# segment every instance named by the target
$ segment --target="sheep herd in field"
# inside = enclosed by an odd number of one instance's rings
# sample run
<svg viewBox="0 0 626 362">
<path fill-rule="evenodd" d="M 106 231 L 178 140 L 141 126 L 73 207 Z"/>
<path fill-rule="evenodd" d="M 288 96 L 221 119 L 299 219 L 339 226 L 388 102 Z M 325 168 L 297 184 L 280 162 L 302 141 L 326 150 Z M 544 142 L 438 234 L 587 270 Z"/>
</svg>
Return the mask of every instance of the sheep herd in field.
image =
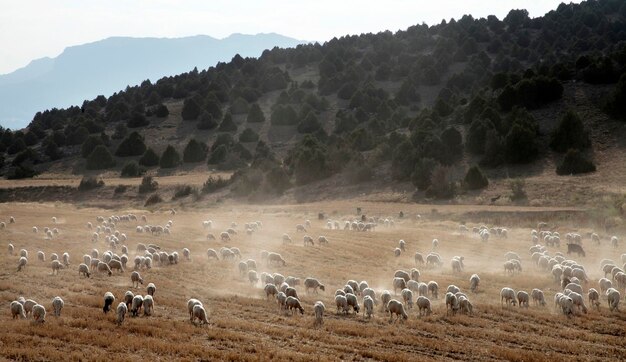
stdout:
<svg viewBox="0 0 626 362">
<path fill-rule="evenodd" d="M 622 268 L 612 259 L 602 259 L 600 267 L 605 276 L 598 283 L 598 289 L 588 288 L 585 296 L 584 288 L 591 282 L 581 262 L 568 258 L 572 254 L 584 259 L 583 238 L 579 233 L 566 233 L 567 255 L 559 251 L 549 252 L 548 247 L 559 248 L 561 239 L 559 232 L 549 230 L 546 223 L 539 223 L 530 233 L 529 261 L 534 265 L 534 269 L 553 279 L 560 291 L 554 295 L 554 307 L 567 317 L 590 312 L 585 302 L 598 311 L 604 297 L 611 312 L 617 311 L 621 297 L 620 290 L 626 289 L 626 254 L 621 255 Z M 92 244 L 103 243 L 108 250 L 101 253 L 97 248 L 90 248 L 77 266 L 78 278 L 90 278 L 96 275 L 113 276 L 132 268 L 129 278 L 132 288 L 138 289 L 145 282 L 140 272 L 149 275 L 152 268 L 170 266 L 192 261 L 192 252 L 189 248 L 167 251 L 156 243 L 136 243 L 132 260 L 126 242 L 133 239 L 116 229 L 121 223 L 142 222 L 134 226 L 136 233 L 150 233 L 153 237 L 173 234 L 174 221 L 170 220 L 163 226 L 147 224 L 147 216 L 127 215 L 97 217 L 95 223 L 86 222 Z M 409 313 L 415 306 L 419 317 L 431 315 L 433 303 L 440 295 L 439 285 L 435 280 L 421 281 L 420 267 L 429 270 L 441 269 L 444 264 L 443 257 L 437 252 L 445 235 L 438 239 L 433 239 L 428 254 L 416 250 L 412 257 L 415 267 L 408 270 L 396 270 L 389 278 L 389 289 L 375 290 L 367 281 L 347 280 L 344 286 L 335 291 L 334 298 L 337 316 L 362 313 L 364 318 L 373 318 L 378 304 L 383 314 L 389 314 L 390 321 L 409 318 Z M 305 315 L 307 304 L 299 297 L 297 288 L 303 288 L 307 296 L 326 292 L 326 286 L 315 277 L 285 276 L 279 273 L 260 272 L 259 265 L 268 268 L 285 267 L 288 263 L 279 252 L 259 250 L 260 264 L 251 258 L 244 259 L 240 248 L 223 246 L 219 249 L 209 248 L 204 254 L 208 263 L 223 261 L 235 264 L 235 273 L 256 288 L 260 285 L 265 298 L 275 301 L 281 313 Z M 145 295 L 135 294 L 130 290 L 118 297 L 121 301 L 114 310 L 116 323 L 122 324 L 127 316 L 152 316 L 154 311 L 156 285 L 150 281 L 147 285 Z M 503 309 L 517 306 L 528 309 L 531 303 L 538 308 L 547 306 L 544 292 L 537 288 L 526 291 L 504 286 L 500 292 L 500 303 Z M 397 223 L 391 218 L 362 218 L 352 220 L 325 220 L 323 226 L 328 231 L 375 232 L 378 227 L 395 228 Z M 466 292 L 456 285 L 449 285 L 442 293 L 447 315 L 474 315 L 474 305 Z M 12 318 L 26 318 L 30 314 L 35 322 L 45 323 L 46 308 L 33 300 L 20 297 L 9 304 Z M 457 232 L 464 238 L 475 238 L 482 243 L 510 238 L 507 228 L 479 226 L 471 228 L 461 224 Z M 291 229 L 297 234 L 303 234 L 303 247 L 333 248 L 332 236 L 320 235 L 316 238 L 308 235 L 313 227 L 309 219 Z M 504 254 L 502 273 L 510 277 L 523 274 L 522 259 L 517 252 L 509 251 Z M 187 302 L 187 309 L 191 323 L 208 324 L 208 313 L 200 299 L 191 298 Z M 72 266 L 69 252 L 62 252 L 60 258 L 57 253 L 49 253 L 51 275 L 57 275 Z M 17 273 L 27 269 L 29 253 L 25 248 L 16 253 L 16 247 L 9 242 L 8 254 L 17 258 Z M 457 276 L 466 270 L 466 257 L 457 255 L 449 259 L 452 276 Z M 326 307 L 322 301 L 315 301 L 312 305 L 315 327 L 323 324 Z M 219 236 L 220 242 L 229 243 L 238 238 L 238 224 L 233 222 Z M 477 294 L 482 281 L 477 272 L 461 282 L 469 285 L 470 296 Z M 253 221 L 244 224 L 245 234 L 249 237 L 263 228 L 263 222 Z M 105 292 L 102 312 L 107 313 L 113 308 L 116 297 L 112 292 Z M 402 257 L 411 247 L 401 238 L 393 249 L 395 257 Z M 55 316 L 60 316 L 65 301 L 56 296 L 50 303 Z M 44 227 L 46 241 L 61 233 L 58 228 Z M 588 236 L 594 248 L 601 244 L 601 237 L 594 232 Z M 216 224 L 211 220 L 203 220 L 201 229 L 212 230 Z M 37 250 L 37 260 L 41 263 L 48 262 L 44 250 Z M 294 243 L 286 231 L 282 236 L 282 245 Z M 614 249 L 619 246 L 619 238 L 611 235 L 609 243 Z M 217 240 L 213 234 L 208 233 L 207 240 Z M 53 224 L 60 226 L 58 218 L 52 217 Z M 32 226 L 33 233 L 38 233 L 39 227 Z M 16 219 L 11 216 L 9 223 L 14 224 Z"/>
</svg>

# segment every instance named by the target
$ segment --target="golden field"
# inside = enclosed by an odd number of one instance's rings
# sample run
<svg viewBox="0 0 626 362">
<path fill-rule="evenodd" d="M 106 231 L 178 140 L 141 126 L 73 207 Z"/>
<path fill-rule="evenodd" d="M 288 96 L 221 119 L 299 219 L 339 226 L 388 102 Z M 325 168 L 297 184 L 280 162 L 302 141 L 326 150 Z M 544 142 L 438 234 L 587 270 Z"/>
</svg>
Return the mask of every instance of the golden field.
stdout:
<svg viewBox="0 0 626 362">
<path fill-rule="evenodd" d="M 554 309 L 553 296 L 561 289 L 548 273 L 538 270 L 530 259 L 530 229 L 538 222 L 497 216 L 499 212 L 517 210 L 511 206 L 437 206 L 439 213 L 432 213 L 430 206 L 342 201 L 294 205 L 250 205 L 226 204 L 202 210 L 179 210 L 174 216 L 166 209 L 156 210 L 81 208 L 65 203 L 12 203 L 0 205 L 0 220 L 8 223 L 0 232 L 0 326 L 0 358 L 11 360 L 122 360 L 137 359 L 188 360 L 517 360 L 626 360 L 626 312 L 609 312 L 604 298 L 600 309 L 569 318 Z M 439 300 L 432 299 L 433 315 L 419 318 L 417 308 L 408 310 L 409 320 L 390 323 L 379 303 L 372 320 L 365 320 L 362 314 L 336 315 L 334 292 L 349 280 L 366 281 L 378 294 L 386 289 L 393 293 L 392 279 L 395 270 L 416 268 L 413 257 L 416 250 L 425 255 L 432 250 L 432 238 L 438 238 L 443 267 L 434 269 L 419 266 L 422 282 L 436 281 L 440 286 Z M 127 214 L 146 215 L 148 225 L 164 225 L 172 219 L 172 235 L 154 236 L 134 231 L 142 222 L 119 222 L 116 229 L 128 235 L 129 262 L 126 272 L 79 277 L 77 267 L 94 247 L 102 253 L 108 249 L 103 236 L 94 244 L 86 222 L 96 223 L 96 217 Z M 259 271 L 303 278 L 314 277 L 326 285 L 326 292 L 307 295 L 302 284 L 296 288 L 306 313 L 291 316 L 280 311 L 275 300 L 266 299 L 261 282 L 253 286 L 237 272 L 237 261 L 208 261 L 206 249 L 238 246 L 244 259 L 256 259 Z M 144 295 L 146 284 L 156 283 L 155 310 L 151 317 L 127 318 L 121 326 L 115 324 L 115 313 L 103 314 L 103 294 L 110 290 L 116 297 L 115 308 L 127 290 Z M 145 284 L 137 289 L 131 287 L 130 275 L 137 243 L 155 243 L 168 252 L 178 251 L 182 258 L 178 265 L 162 266 L 155 262 L 151 270 L 140 269 Z M 476 234 L 459 234 L 459 214 L 480 210 L 492 215 L 485 225 L 496 220 L 510 231 L 508 240 L 493 236 L 484 244 Z M 369 216 L 394 217 L 395 228 L 380 226 L 372 233 L 325 229 L 326 221 L 317 219 L 317 213 L 323 210 L 328 218 L 341 221 L 355 218 L 357 205 Z M 620 259 L 624 244 L 615 250 L 608 242 L 609 235 L 601 234 L 602 244 L 594 247 L 585 237 L 586 258 L 571 257 L 584 265 L 591 280 L 583 289 L 598 288 L 597 281 L 603 275 L 599 267 L 602 258 Z M 499 292 L 505 286 L 518 290 L 543 289 L 548 303 L 547 307 L 501 308 Z M 48 311 L 45 324 L 35 324 L 32 319 L 12 320 L 8 304 L 20 296 L 40 302 Z M 474 315 L 447 315 L 443 294 L 450 283 L 459 286 L 474 304 Z M 189 322 L 187 299 L 201 299 L 209 315 L 209 325 L 197 326 Z M 294 227 L 309 219 L 313 225 L 306 233 L 315 239 L 324 234 L 330 241 L 328 246 L 303 247 L 301 234 Z M 503 272 L 504 253 L 514 251 L 522 257 L 523 273 L 511 276 Z M 70 267 L 51 276 L 50 253 L 70 253 Z M 279 252 L 286 261 L 286 266 L 269 266 L 260 260 L 261 250 Z M 313 304 L 320 299 L 327 306 L 323 326 L 314 328 Z M 555 225 L 561 234 L 574 230 L 582 234 L 590 231 L 573 220 Z M 228 244 L 219 241 L 219 233 L 227 229 L 234 220 L 238 225 L 238 232 Z M 449 259 L 457 255 L 465 257 L 465 271 L 453 275 Z M 51 300 L 58 295 L 66 302 L 60 318 L 53 317 Z M 20 249 L 27 249 L 30 261 L 23 272 L 16 272 Z M 261 220 L 263 228 L 249 237 L 244 231 L 244 223 Z M 476 272 L 482 280 L 477 294 L 469 293 L 469 277 Z M 207 240 L 202 220 L 212 220 L 217 240 Z M 397 258 L 392 253 L 401 238 L 407 242 L 407 251 Z M 49 241 L 41 230 L 45 227 L 57 227 L 60 233 Z M 182 248 L 191 249 L 192 262 L 183 261 Z M 295 242 L 283 245 L 282 234 L 287 232 Z M 38 250 L 45 251 L 47 262 L 37 261 Z M 7 244 L 14 244 L 16 256 L 7 254 Z M 560 209 L 544 209 L 558 217 Z M 15 216 L 16 223 L 8 224 L 9 216 Z M 559 248 L 547 248 L 552 256 Z M 398 219 L 401 209 L 407 217 Z M 467 221 L 470 228 L 478 223 Z M 567 251 L 563 241 L 560 251 Z"/>
</svg>

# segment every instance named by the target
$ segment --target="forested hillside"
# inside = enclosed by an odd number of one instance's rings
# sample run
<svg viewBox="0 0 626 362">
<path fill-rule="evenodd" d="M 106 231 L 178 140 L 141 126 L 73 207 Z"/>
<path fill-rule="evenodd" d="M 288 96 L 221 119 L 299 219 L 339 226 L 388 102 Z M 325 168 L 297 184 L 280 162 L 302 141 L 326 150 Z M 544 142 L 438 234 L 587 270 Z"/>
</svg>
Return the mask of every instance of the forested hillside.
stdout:
<svg viewBox="0 0 626 362">
<path fill-rule="evenodd" d="M 0 140 L 4 176 L 19 179 L 50 171 L 84 173 L 113 172 L 128 177 L 180 170 L 236 170 L 230 181 L 232 194 L 239 197 L 261 198 L 279 195 L 292 186 L 308 184 L 341 173 L 352 183 L 369 182 L 380 169 L 398 182 L 410 181 L 428 198 L 450 198 L 460 190 L 483 189 L 489 182 L 483 172 L 487 169 L 536 162 L 550 154 L 562 155 L 554 176 L 590 172 L 596 169 L 588 120 L 582 115 L 577 98 L 563 99 L 583 89 L 594 96 L 588 103 L 608 122 L 620 122 L 626 115 L 626 3 L 618 0 L 600 0 L 560 6 L 542 17 L 531 19 L 525 10 L 512 10 L 504 19 L 464 17 L 434 25 L 415 25 L 403 31 L 340 37 L 322 44 L 299 45 L 295 48 L 266 50 L 258 60 L 235 55 L 230 62 L 126 88 L 108 98 L 101 96 L 75 107 L 37 112 L 27 129 L 17 131 L 3 130 Z M 462 161 L 473 166 L 460 174 L 451 170 Z"/>
</svg>

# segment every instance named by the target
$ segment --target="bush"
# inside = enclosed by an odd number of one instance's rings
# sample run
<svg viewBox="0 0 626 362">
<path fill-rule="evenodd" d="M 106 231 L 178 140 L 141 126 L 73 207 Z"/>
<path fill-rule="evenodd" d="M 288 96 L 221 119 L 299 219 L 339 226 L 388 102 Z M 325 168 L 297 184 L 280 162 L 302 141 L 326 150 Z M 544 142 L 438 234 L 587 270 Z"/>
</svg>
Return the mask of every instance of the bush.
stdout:
<svg viewBox="0 0 626 362">
<path fill-rule="evenodd" d="M 251 129 L 247 128 L 240 134 L 239 138 L 239 142 L 257 142 L 259 139 L 259 135 Z"/>
<path fill-rule="evenodd" d="M 227 147 L 223 144 L 218 146 L 215 150 L 213 150 L 208 159 L 207 163 L 211 165 L 215 165 L 224 162 L 228 153 L 228 151 Z"/>
<path fill-rule="evenodd" d="M 418 190 L 423 191 L 427 190 L 431 184 L 432 174 L 437 165 L 436 161 L 430 158 L 422 158 L 417 161 L 410 176 L 412 184 L 416 186 Z"/>
<path fill-rule="evenodd" d="M 202 130 L 210 130 L 216 128 L 218 125 L 214 118 L 210 113 L 206 112 L 200 116 L 200 120 L 196 125 L 197 129 Z"/>
<path fill-rule="evenodd" d="M 28 147 L 27 146 L 22 138 L 16 138 L 8 148 L 7 151 L 8 154 L 11 155 L 15 154 L 24 150 Z"/>
<path fill-rule="evenodd" d="M 520 201 L 525 200 L 527 199 L 527 195 L 525 189 L 525 181 L 522 179 L 513 179 L 509 184 L 512 193 L 510 197 L 511 201 L 516 202 Z"/>
<path fill-rule="evenodd" d="M 168 145 L 161 157 L 159 164 L 161 168 L 174 168 L 180 165 L 181 161 L 179 153 L 176 150 L 172 145 Z"/>
<path fill-rule="evenodd" d="M 511 130 L 508 134 L 505 140 L 505 156 L 507 161 L 511 163 L 527 163 L 535 159 L 538 154 L 538 148 L 536 140 L 536 134 L 531 130 L 518 124 L 514 124 Z"/>
<path fill-rule="evenodd" d="M 116 156 L 121 157 L 138 156 L 143 154 L 146 150 L 146 146 L 144 143 L 144 139 L 138 132 L 134 131 L 123 140 L 119 145 L 115 153 Z"/>
<path fill-rule="evenodd" d="M 20 165 L 11 170 L 11 172 L 7 175 L 7 179 L 18 179 L 31 178 L 38 174 L 39 173 L 29 166 L 25 165 Z"/>
<path fill-rule="evenodd" d="M 314 133 L 317 131 L 323 129 L 318 119 L 315 115 L 313 111 L 310 111 L 303 120 L 299 123 L 297 127 L 297 131 L 302 134 L 310 133 Z"/>
<path fill-rule="evenodd" d="M 115 128 L 114 132 L 112 136 L 113 139 L 122 139 L 127 136 L 128 130 L 126 124 L 122 123 L 118 123 Z"/>
<path fill-rule="evenodd" d="M 231 114 L 230 113 L 226 113 L 218 129 L 218 131 L 223 132 L 232 132 L 232 133 L 236 132 L 238 127 L 237 126 L 234 122 Z"/>
<path fill-rule="evenodd" d="M 136 128 L 146 126 L 150 123 L 147 119 L 144 114 L 136 112 L 130 118 L 127 122 L 127 127 L 130 128 Z"/>
<path fill-rule="evenodd" d="M 626 120 L 626 72 L 620 78 L 617 84 L 614 89 L 608 97 L 605 107 L 606 111 L 615 117 Z"/>
<path fill-rule="evenodd" d="M 203 184 L 201 192 L 205 194 L 210 193 L 227 186 L 230 184 L 230 180 L 223 179 L 220 175 L 216 178 L 212 176 L 209 176 L 209 177 Z"/>
<path fill-rule="evenodd" d="M 456 188 L 454 182 L 449 181 L 449 172 L 448 168 L 441 166 L 436 166 L 432 173 L 431 180 L 431 184 L 426 191 L 426 195 L 429 197 L 433 197 L 439 199 L 449 199 L 454 197 L 456 192 Z"/>
<path fill-rule="evenodd" d="M 248 103 L 244 98 L 240 97 L 237 97 L 232 103 L 230 108 L 230 112 L 237 115 L 240 114 L 244 114 L 248 113 L 249 108 L 249 104 Z"/>
<path fill-rule="evenodd" d="M 138 177 L 142 176 L 145 172 L 145 171 L 146 170 L 139 166 L 136 162 L 132 161 L 125 164 L 121 171 L 121 177 Z"/>
<path fill-rule="evenodd" d="M 561 164 L 557 165 L 556 173 L 559 175 L 570 175 L 586 173 L 594 172 L 596 171 L 596 167 L 593 162 L 584 157 L 584 155 L 577 149 L 569 149 L 564 158 Z"/>
<path fill-rule="evenodd" d="M 346 176 L 348 181 L 352 184 L 357 184 L 371 181 L 373 179 L 374 173 L 373 169 L 369 165 L 359 162 L 351 162 L 346 168 Z"/>
<path fill-rule="evenodd" d="M 54 141 L 51 140 L 45 144 L 44 149 L 44 154 L 49 157 L 51 161 L 57 160 L 63 157 L 63 153 L 61 150 Z"/>
<path fill-rule="evenodd" d="M 140 194 L 141 193 L 145 193 L 150 192 L 157 190 L 158 186 L 158 185 L 157 181 L 153 180 L 153 176 L 144 176 L 138 190 Z"/>
<path fill-rule="evenodd" d="M 188 196 L 192 194 L 197 193 L 197 191 L 194 187 L 187 185 L 180 185 L 175 188 L 175 191 L 172 199 L 174 200 Z"/>
<path fill-rule="evenodd" d="M 158 194 L 154 194 L 147 198 L 147 199 L 144 205 L 145 207 L 153 205 L 159 203 L 163 202 L 163 200 Z"/>
<path fill-rule="evenodd" d="M 128 186 L 126 185 L 120 184 L 114 188 L 114 194 L 122 194 L 126 192 L 128 188 Z"/>
<path fill-rule="evenodd" d="M 293 171 L 295 175 L 296 184 L 303 185 L 330 176 L 331 170 L 328 152 L 325 146 L 317 140 L 314 136 L 306 135 L 303 140 L 292 149 L 287 158 L 286 163 Z"/>
<path fill-rule="evenodd" d="M 157 166 L 159 163 L 160 158 L 159 157 L 153 149 L 149 148 L 148 147 L 142 156 L 139 160 L 139 164 L 143 166 L 150 167 Z"/>
<path fill-rule="evenodd" d="M 487 178 L 482 171 L 478 166 L 474 165 L 468 171 L 465 176 L 464 180 L 466 187 L 470 190 L 475 190 L 484 188 L 488 186 L 489 182 Z"/>
<path fill-rule="evenodd" d="M 87 158 L 93 151 L 98 145 L 104 145 L 104 142 L 103 142 L 101 137 L 99 136 L 94 135 L 90 135 L 81 146 L 81 155 L 83 158 Z"/>
<path fill-rule="evenodd" d="M 249 123 L 258 123 L 265 122 L 265 119 L 264 114 L 260 107 L 257 103 L 253 103 L 249 108 L 246 121 Z"/>
<path fill-rule="evenodd" d="M 550 147 L 557 152 L 565 152 L 570 149 L 575 149 L 582 150 L 589 147 L 591 143 L 588 130 L 586 130 L 580 116 L 570 109 L 560 120 L 558 128 L 552 133 Z"/>
<path fill-rule="evenodd" d="M 189 141 L 183 152 L 183 162 L 188 163 L 201 162 L 205 160 L 207 153 L 208 149 L 205 143 L 199 142 L 192 138 Z"/>
<path fill-rule="evenodd" d="M 195 97 L 185 99 L 183 104 L 183 108 L 181 113 L 183 120 L 196 120 L 201 113 L 201 108 L 197 101 L 196 101 Z"/>
<path fill-rule="evenodd" d="M 154 114 L 159 118 L 164 118 L 168 116 L 169 114 L 169 110 L 167 106 L 163 104 L 159 104 L 154 111 Z"/>
<path fill-rule="evenodd" d="M 115 166 L 115 161 L 109 150 L 103 145 L 98 145 L 87 158 L 86 163 L 86 168 L 89 170 L 98 170 L 110 168 Z"/>
<path fill-rule="evenodd" d="M 276 105 L 271 115 L 271 122 L 273 126 L 297 125 L 298 120 L 297 113 L 291 106 L 287 105 L 288 106 Z"/>
<path fill-rule="evenodd" d="M 102 187 L 105 185 L 104 181 L 93 176 L 84 176 L 81 180 L 78 187 L 78 190 L 83 191 L 85 191 L 94 189 Z"/>
<path fill-rule="evenodd" d="M 87 128 L 81 126 L 69 134 L 69 135 L 66 140 L 66 145 L 79 145 L 83 143 L 87 139 L 89 135 L 89 130 L 88 132 Z"/>
</svg>

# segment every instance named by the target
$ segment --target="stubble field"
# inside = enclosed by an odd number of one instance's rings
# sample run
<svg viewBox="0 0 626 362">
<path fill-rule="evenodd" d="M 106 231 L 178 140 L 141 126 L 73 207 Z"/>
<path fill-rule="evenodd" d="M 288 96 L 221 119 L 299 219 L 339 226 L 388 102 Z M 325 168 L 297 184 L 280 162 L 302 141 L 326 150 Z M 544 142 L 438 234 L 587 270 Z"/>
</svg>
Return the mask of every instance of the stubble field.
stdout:
<svg viewBox="0 0 626 362">
<path fill-rule="evenodd" d="M 561 289 L 548 273 L 538 270 L 530 259 L 530 226 L 501 224 L 509 229 L 509 239 L 493 237 L 484 244 L 476 234 L 459 234 L 458 222 L 427 216 L 417 219 L 412 211 L 403 220 L 396 217 L 403 205 L 371 203 L 363 209 L 368 216 L 395 217 L 395 228 L 379 226 L 373 233 L 326 229 L 326 220 L 316 220 L 319 210 L 337 210 L 327 217 L 341 221 L 357 217 L 347 203 L 328 204 L 264 206 L 223 205 L 212 209 L 181 211 L 172 216 L 167 210 L 151 212 L 144 210 L 111 210 L 79 208 L 66 204 L 0 204 L 0 220 L 8 223 L 1 231 L 0 280 L 0 357 L 9 360 L 126 360 L 130 359 L 203 360 L 463 360 L 626 360 L 626 312 L 609 312 L 605 297 L 599 310 L 569 318 L 554 309 L 553 296 Z M 395 270 L 416 268 L 413 257 L 416 250 L 425 255 L 432 250 L 432 238 L 440 239 L 438 250 L 445 264 L 440 268 L 417 267 L 421 273 L 420 281 L 436 281 L 440 287 L 439 299 L 431 298 L 434 314 L 419 318 L 417 308 L 410 309 L 408 321 L 391 322 L 378 304 L 371 320 L 364 319 L 363 314 L 336 315 L 334 292 L 349 280 L 366 281 L 379 294 L 386 289 L 393 293 L 392 280 Z M 79 277 L 77 267 L 94 247 L 102 253 L 110 248 L 101 240 L 93 244 L 87 222 L 96 223 L 96 217 L 127 214 L 146 215 L 148 225 L 164 225 L 172 219 L 172 235 L 154 236 L 134 231 L 142 222 L 119 222 L 116 229 L 128 236 L 129 262 L 127 271 L 110 276 L 94 273 L 90 279 Z M 244 259 L 256 259 L 259 271 L 302 278 L 315 277 L 327 286 L 325 292 L 307 295 L 302 285 L 296 287 L 306 313 L 291 315 L 279 310 L 276 301 L 265 297 L 262 284 L 251 285 L 237 270 L 238 261 L 208 261 L 206 249 L 224 247 L 239 247 Z M 126 319 L 121 326 L 115 325 L 115 313 L 103 314 L 103 294 L 110 290 L 116 297 L 115 307 L 128 289 L 144 296 L 146 283 L 156 284 L 154 315 Z M 178 264 L 140 270 L 145 285 L 132 289 L 130 276 L 137 243 L 157 243 L 164 251 L 182 254 Z M 591 280 L 582 289 L 598 288 L 597 281 L 603 275 L 598 266 L 603 257 L 619 261 L 624 248 L 611 248 L 604 234 L 602 244 L 594 247 L 585 239 L 586 258 L 571 257 L 584 265 Z M 501 307 L 499 291 L 506 286 L 519 290 L 543 289 L 548 303 L 547 307 Z M 12 320 L 8 304 L 22 296 L 44 305 L 48 313 L 44 324 L 35 324 L 32 319 Z M 443 296 L 449 284 L 460 286 L 475 306 L 473 315 L 447 315 Z M 209 325 L 197 326 L 189 322 L 187 299 L 200 299 L 209 313 Z M 321 234 L 329 238 L 329 246 L 303 247 L 303 233 L 296 233 L 295 225 L 311 219 L 312 227 L 306 232 L 316 240 Z M 504 253 L 514 251 L 522 257 L 523 273 L 512 276 L 503 272 Z M 71 265 L 56 276 L 51 275 L 49 254 L 69 252 Z M 260 250 L 279 252 L 286 261 L 286 266 L 270 266 L 261 261 Z M 326 306 L 324 325 L 314 328 L 313 304 L 320 299 Z M 449 260 L 455 255 L 465 256 L 465 270 L 453 275 Z M 219 241 L 219 235 L 235 221 L 238 232 L 228 244 Z M 53 317 L 51 300 L 58 295 L 66 302 L 60 318 Z M 244 231 L 244 223 L 261 220 L 263 228 L 249 237 Z M 20 249 L 28 250 L 28 264 L 23 272 L 16 272 Z M 476 272 L 482 280 L 477 293 L 469 293 L 469 277 Z M 397 258 L 392 253 L 401 238 L 407 242 L 407 251 Z M 59 228 L 59 234 L 48 240 L 42 231 L 44 227 Z M 190 248 L 192 261 L 183 261 L 182 248 Z M 213 220 L 213 230 L 203 229 L 202 220 Z M 293 244 L 282 244 L 282 233 L 290 234 Z M 8 243 L 14 244 L 17 256 L 6 253 Z M 576 229 L 576 225 L 561 225 L 560 233 Z M 37 261 L 38 250 L 46 252 L 46 262 Z M 206 240 L 208 231 L 216 235 L 218 240 Z M 8 225 L 9 216 L 15 216 L 16 223 Z M 551 256 L 560 249 L 548 248 Z"/>
</svg>

